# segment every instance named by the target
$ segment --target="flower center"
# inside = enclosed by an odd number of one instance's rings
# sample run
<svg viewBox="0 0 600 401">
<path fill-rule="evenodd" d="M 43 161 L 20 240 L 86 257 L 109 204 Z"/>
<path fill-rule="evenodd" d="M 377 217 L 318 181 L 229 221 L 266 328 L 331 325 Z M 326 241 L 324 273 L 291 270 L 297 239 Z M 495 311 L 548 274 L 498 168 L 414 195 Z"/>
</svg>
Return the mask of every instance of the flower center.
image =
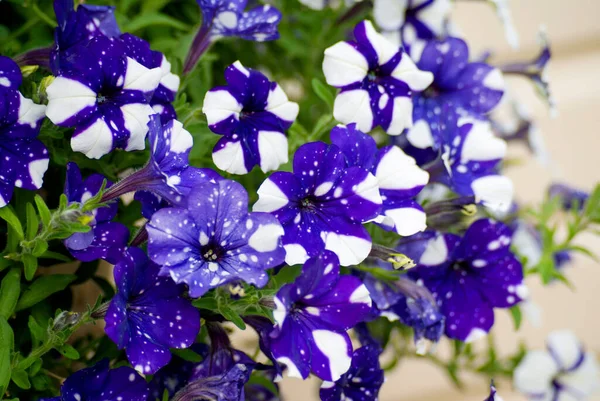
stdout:
<svg viewBox="0 0 600 401">
<path fill-rule="evenodd" d="M 103 104 L 107 102 L 108 100 L 107 96 L 103 94 L 99 93 L 97 96 L 97 103 L 99 104 Z"/>
<path fill-rule="evenodd" d="M 426 98 L 434 98 L 439 96 L 442 92 L 439 88 L 435 87 L 436 86 L 432 83 L 425 91 L 423 91 L 421 95 Z"/>
<path fill-rule="evenodd" d="M 219 246 L 212 245 L 209 245 L 202 247 L 201 252 L 203 258 L 208 262 L 214 262 L 219 261 L 223 257 L 224 253 L 223 249 Z"/>
<path fill-rule="evenodd" d="M 317 208 L 316 207 L 314 200 L 309 197 L 302 199 L 300 203 L 300 206 L 303 211 L 307 211 L 313 213 L 315 213 Z"/>
</svg>

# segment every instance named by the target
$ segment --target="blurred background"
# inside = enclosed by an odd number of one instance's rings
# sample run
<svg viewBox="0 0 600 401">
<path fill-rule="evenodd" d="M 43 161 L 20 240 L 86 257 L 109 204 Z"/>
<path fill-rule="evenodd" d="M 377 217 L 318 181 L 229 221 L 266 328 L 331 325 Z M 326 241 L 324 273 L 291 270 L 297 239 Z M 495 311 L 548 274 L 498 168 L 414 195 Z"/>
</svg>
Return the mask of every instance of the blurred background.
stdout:
<svg viewBox="0 0 600 401">
<path fill-rule="evenodd" d="M 493 61 L 498 63 L 533 59 L 539 52 L 537 33 L 541 25 L 545 25 L 552 48 L 553 56 L 548 72 L 552 91 L 557 102 L 558 115 L 552 119 L 544 102 L 539 99 L 529 83 L 519 78 L 507 79 L 511 91 L 524 101 L 537 122 L 552 160 L 550 167 L 542 165 L 530 156 L 522 144 L 511 145 L 508 158 L 519 159 L 520 163 L 507 170 L 515 184 L 515 192 L 520 203 L 534 203 L 542 200 L 549 183 L 555 179 L 589 191 L 600 179 L 600 23 L 600 0 L 515 0 L 509 1 L 515 25 L 520 37 L 520 47 L 516 50 L 510 47 L 505 38 L 503 28 L 493 9 L 484 2 L 457 0 L 454 7 L 453 20 L 468 41 L 475 56 L 489 49 L 493 50 Z M 496 322 L 493 331 L 501 352 L 506 355 L 515 353 L 520 342 L 525 342 L 529 348 L 543 348 L 546 334 L 554 329 L 571 328 L 588 347 L 600 355 L 600 296 L 600 265 L 589 259 L 577 256 L 565 273 L 574 286 L 573 290 L 560 283 L 542 287 L 537 276 L 527 283 L 531 289 L 533 301 L 541 308 L 541 324 L 538 328 L 525 319 L 520 331 L 515 334 L 509 312 L 501 310 L 496 312 Z M 402 362 L 389 374 L 380 394 L 380 401 L 483 401 L 489 393 L 489 382 L 481 377 L 464 376 L 465 390 L 459 390 L 450 382 L 445 372 L 425 360 L 410 358 Z M 312 386 L 295 379 L 283 379 L 282 393 L 287 401 L 307 401 L 318 400 L 317 393 L 319 382 L 315 379 Z M 500 381 L 497 385 L 504 401 L 524 401 L 525 397 L 513 391 L 510 383 Z M 600 240 L 596 238 L 582 238 L 581 243 L 599 254 Z M 444 355 L 446 348 L 443 343 L 436 352 Z M 600 401 L 600 393 L 596 393 L 589 401 Z"/>
</svg>

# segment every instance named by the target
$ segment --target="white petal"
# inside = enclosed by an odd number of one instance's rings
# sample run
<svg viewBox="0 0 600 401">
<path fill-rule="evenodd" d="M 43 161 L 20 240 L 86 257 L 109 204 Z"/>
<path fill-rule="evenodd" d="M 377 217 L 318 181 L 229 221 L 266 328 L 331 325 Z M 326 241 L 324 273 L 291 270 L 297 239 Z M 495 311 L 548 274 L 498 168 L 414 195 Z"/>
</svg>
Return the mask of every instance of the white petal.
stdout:
<svg viewBox="0 0 600 401">
<path fill-rule="evenodd" d="M 299 0 L 300 2 L 301 3 L 312 9 L 317 10 L 322 10 L 325 6 L 325 0 Z"/>
<path fill-rule="evenodd" d="M 74 151 L 84 153 L 89 158 L 97 159 L 108 153 L 112 150 L 113 137 L 110 129 L 103 119 L 99 118 L 85 130 L 76 135 L 71 138 L 71 146 Z"/>
<path fill-rule="evenodd" d="M 419 261 L 420 264 L 429 266 L 438 265 L 444 262 L 448 259 L 448 251 L 446 242 L 443 235 L 438 235 L 438 236 L 430 240 L 429 241 L 426 248 Z"/>
<path fill-rule="evenodd" d="M 391 31 L 398 31 L 404 23 L 405 19 L 405 15 L 408 5 L 408 0 L 375 0 L 373 7 L 373 15 L 376 23 L 381 29 Z"/>
<path fill-rule="evenodd" d="M 424 186 L 429 180 L 429 173 L 421 169 L 416 163 L 415 159 L 405 154 L 403 150 L 394 145 L 381 159 L 376 168 L 375 175 L 378 181 L 379 189 L 385 189 L 396 190 L 411 189 L 420 186 Z"/>
<path fill-rule="evenodd" d="M 330 85 L 337 87 L 342 87 L 357 82 L 362 81 L 367 75 L 369 67 L 366 59 L 362 53 L 346 42 L 339 42 L 334 45 L 326 49 L 324 53 L 324 58 L 322 66 L 326 81 Z"/>
<path fill-rule="evenodd" d="M 353 291 L 349 299 L 350 303 L 363 303 L 369 306 L 373 305 L 372 304 L 372 300 L 370 296 L 370 294 L 368 290 L 364 284 L 362 284 Z"/>
<path fill-rule="evenodd" d="M 97 94 L 91 89 L 78 81 L 58 76 L 47 88 L 48 104 L 46 111 L 47 117 L 55 124 L 59 124 L 74 116 L 85 108 L 96 105 L 96 98 Z"/>
<path fill-rule="evenodd" d="M 188 131 L 184 129 L 182 123 L 176 120 L 173 120 L 173 125 L 170 137 L 170 151 L 177 153 L 183 153 L 189 150 L 193 145 L 193 139 L 191 135 Z"/>
<path fill-rule="evenodd" d="M 446 26 L 446 21 L 451 10 L 451 4 L 450 0 L 434 0 L 430 6 L 425 7 L 417 14 L 417 18 L 423 23 L 432 31 L 439 36 L 443 34 Z"/>
<path fill-rule="evenodd" d="M 125 128 L 131 133 L 125 150 L 129 151 L 134 150 L 143 150 L 145 147 L 145 139 L 149 129 L 148 124 L 150 120 L 150 116 L 154 114 L 154 110 L 147 104 L 135 103 L 122 105 L 120 109 L 123 114 Z"/>
<path fill-rule="evenodd" d="M 415 64 L 408 55 L 409 54 L 404 53 L 400 62 L 392 72 L 391 76 L 406 83 L 412 90 L 421 91 L 427 88 L 433 81 L 433 74 L 428 71 L 420 71 Z"/>
<path fill-rule="evenodd" d="M 343 266 L 357 265 L 366 259 L 371 250 L 372 244 L 371 242 L 362 238 L 352 236 L 342 235 L 332 232 L 321 233 L 325 243 L 325 248 L 336 253 L 340 260 L 340 265 Z"/>
<path fill-rule="evenodd" d="M 271 252 L 277 249 L 280 243 L 279 239 L 284 233 L 283 228 L 278 224 L 261 225 L 250 237 L 248 240 L 248 245 L 258 252 Z"/>
<path fill-rule="evenodd" d="M 208 91 L 205 96 L 202 110 L 206 115 L 208 124 L 211 125 L 218 123 L 228 118 L 233 115 L 237 119 L 239 119 L 239 114 L 243 107 L 227 90 L 217 90 L 215 91 Z"/>
<path fill-rule="evenodd" d="M 280 298 L 274 297 L 273 300 L 274 300 L 275 308 L 273 311 L 273 316 L 276 323 L 281 328 L 283 324 L 287 315 L 287 309 L 279 299 Z"/>
<path fill-rule="evenodd" d="M 254 204 L 252 210 L 260 212 L 273 212 L 280 209 L 289 203 L 289 199 L 287 197 L 275 183 L 269 179 L 266 179 L 261 185 L 258 190 L 257 193 L 259 197 L 258 201 Z"/>
<path fill-rule="evenodd" d="M 127 56 L 127 68 L 126 70 L 123 88 L 129 90 L 137 90 L 148 93 L 154 91 L 157 87 L 163 74 L 160 67 L 149 69 L 144 66 L 133 59 Z"/>
<path fill-rule="evenodd" d="M 366 133 L 372 130 L 373 126 L 373 117 L 370 105 L 370 97 L 368 91 L 359 89 L 342 92 L 337 95 L 334 104 L 334 109 L 333 114 L 335 119 L 345 124 L 355 122 L 358 129 Z"/>
<path fill-rule="evenodd" d="M 291 266 L 298 264 L 303 264 L 309 257 L 305 249 L 299 244 L 288 244 L 283 246 L 286 252 L 285 263 Z"/>
<path fill-rule="evenodd" d="M 497 67 L 489 72 L 486 76 L 483 81 L 483 85 L 491 89 L 501 91 L 505 91 L 505 85 L 503 77 L 501 72 Z"/>
<path fill-rule="evenodd" d="M 161 69 L 161 76 L 160 83 L 168 89 L 173 92 L 177 92 L 179 88 L 180 82 L 180 78 L 178 75 L 171 73 L 171 65 L 164 55 L 163 56 L 160 67 Z"/>
<path fill-rule="evenodd" d="M 365 26 L 365 30 L 367 38 L 377 54 L 378 60 L 379 65 L 383 65 L 392 59 L 400 50 L 400 48 L 396 46 L 376 31 L 371 22 L 367 20 L 368 21 L 364 21 Z"/>
<path fill-rule="evenodd" d="M 312 334 L 314 342 L 317 348 L 328 358 L 329 362 L 331 377 L 331 381 L 336 381 L 351 367 L 351 355 L 348 355 L 346 339 L 341 334 L 327 330 L 313 330 Z"/>
<path fill-rule="evenodd" d="M 290 377 L 298 378 L 302 379 L 302 376 L 300 372 L 294 363 L 287 357 L 281 357 L 277 358 L 278 362 L 283 364 L 287 367 L 286 372 L 287 372 L 287 376 Z"/>
<path fill-rule="evenodd" d="M 41 159 L 30 162 L 28 168 L 29 174 L 35 187 L 37 188 L 41 188 L 43 181 L 43 177 L 48 168 L 49 163 L 49 159 Z"/>
<path fill-rule="evenodd" d="M 547 345 L 553 356 L 559 361 L 559 365 L 564 369 L 568 369 L 575 365 L 580 358 L 582 353 L 582 346 L 576 335 L 571 330 L 558 330 L 549 334 L 547 338 Z"/>
<path fill-rule="evenodd" d="M 299 111 L 299 107 L 297 103 L 289 101 L 286 94 L 283 90 L 280 85 L 276 85 L 275 89 L 270 91 L 267 99 L 267 103 L 266 110 L 274 114 L 278 117 L 286 121 L 294 121 L 297 116 Z"/>
<path fill-rule="evenodd" d="M 272 131 L 259 131 L 258 136 L 258 148 L 260 156 L 260 168 L 264 173 L 278 169 L 283 164 L 288 162 L 288 141 L 286 136 L 280 132 Z"/>
<path fill-rule="evenodd" d="M 426 214 L 421 210 L 414 208 L 399 208 L 397 209 L 390 209 L 385 211 L 385 216 L 393 221 L 397 233 L 402 236 L 409 236 L 425 230 L 426 228 Z"/>
<path fill-rule="evenodd" d="M 559 383 L 573 389 L 578 393 L 588 395 L 599 387 L 600 383 L 600 370 L 595 355 L 591 352 L 585 354 L 585 358 L 580 366 L 572 372 L 562 375 L 557 379 Z"/>
<path fill-rule="evenodd" d="M 245 166 L 245 161 L 243 149 L 240 141 L 235 142 L 228 142 L 225 147 L 213 153 L 212 156 L 213 161 L 218 168 L 233 174 L 246 174 L 248 171 Z"/>
<path fill-rule="evenodd" d="M 410 144 L 415 147 L 421 149 L 425 149 L 433 146 L 434 142 L 432 134 L 429 125 L 427 121 L 422 119 L 415 122 L 413 126 L 408 130 L 407 135 L 407 139 Z"/>
<path fill-rule="evenodd" d="M 365 178 L 365 179 L 358 184 L 353 189 L 354 193 L 362 198 L 367 200 L 375 204 L 381 205 L 383 202 L 379 191 L 379 187 L 377 179 L 370 172 Z"/>
<path fill-rule="evenodd" d="M 479 121 L 471 121 L 472 127 L 468 133 L 462 148 L 461 158 L 461 162 L 465 163 L 472 160 L 477 161 L 486 161 L 500 159 L 504 158 L 507 146 L 505 141 L 499 138 L 494 135 L 489 122 Z"/>
<path fill-rule="evenodd" d="M 238 60 L 236 60 L 232 65 L 232 67 L 236 69 L 246 76 L 247 77 L 251 76 L 250 75 L 250 71 L 242 65 L 242 63 Z"/>
<path fill-rule="evenodd" d="M 538 350 L 534 350 L 527 353 L 514 372 L 513 378 L 513 382 L 516 388 L 520 391 L 527 394 L 543 394 L 552 390 L 552 381 L 554 377 L 558 372 L 558 367 L 552 357 L 546 352 Z"/>
<path fill-rule="evenodd" d="M 465 343 L 471 343 L 487 336 L 487 332 L 482 329 L 478 328 L 473 328 L 469 333 L 466 339 L 465 338 Z"/>
<path fill-rule="evenodd" d="M 508 177 L 497 175 L 491 175 L 476 179 L 472 182 L 471 187 L 475 195 L 476 199 L 482 202 L 487 207 L 501 211 L 507 211 L 511 206 L 513 198 L 513 186 L 512 182 Z"/>
<path fill-rule="evenodd" d="M 238 22 L 237 14 L 231 11 L 223 11 L 225 12 L 220 12 L 217 16 L 217 20 L 226 28 L 231 29 L 235 28 L 237 26 Z"/>
<path fill-rule="evenodd" d="M 26 98 L 19 92 L 20 100 L 18 114 L 18 123 L 24 125 L 26 124 L 35 129 L 39 121 L 44 117 L 46 110 L 46 105 L 40 105 L 36 104 L 30 99 Z"/>
<path fill-rule="evenodd" d="M 413 104 L 410 97 L 395 97 L 394 102 L 392 120 L 389 127 L 386 132 L 390 135 L 396 136 L 401 134 L 406 128 L 410 128 L 412 125 L 412 120 Z"/>
</svg>

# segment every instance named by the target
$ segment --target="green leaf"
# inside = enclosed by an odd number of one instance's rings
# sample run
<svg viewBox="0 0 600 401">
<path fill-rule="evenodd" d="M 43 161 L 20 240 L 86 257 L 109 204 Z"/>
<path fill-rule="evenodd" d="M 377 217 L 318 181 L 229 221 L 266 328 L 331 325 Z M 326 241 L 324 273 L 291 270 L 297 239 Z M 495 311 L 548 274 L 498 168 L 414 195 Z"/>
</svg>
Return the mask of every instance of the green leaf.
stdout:
<svg viewBox="0 0 600 401">
<path fill-rule="evenodd" d="M 48 242 L 42 239 L 38 238 L 34 241 L 34 246 L 31 252 L 34 256 L 39 258 L 40 257 L 45 254 L 48 248 Z"/>
<path fill-rule="evenodd" d="M 43 361 L 42 358 L 39 358 L 30 366 L 29 371 L 30 376 L 35 376 L 41 369 L 43 365 Z"/>
<path fill-rule="evenodd" d="M 39 221 L 35 209 L 31 203 L 27 203 L 26 206 L 26 223 L 27 221 L 26 238 L 29 240 L 33 240 L 36 236 L 38 232 L 39 228 Z"/>
<path fill-rule="evenodd" d="M 0 397 L 4 394 L 11 378 L 11 354 L 14 348 L 14 336 L 12 328 L 4 317 L 0 317 Z"/>
<path fill-rule="evenodd" d="M 30 315 L 29 318 L 28 325 L 32 341 L 34 347 L 42 343 L 46 340 L 48 334 L 47 330 L 40 326 L 34 317 Z"/>
<path fill-rule="evenodd" d="M 11 374 L 11 378 L 14 383 L 20 388 L 26 390 L 30 389 L 31 387 L 27 373 L 23 370 L 13 370 Z"/>
<path fill-rule="evenodd" d="M 170 350 L 170 352 L 175 355 L 186 361 L 197 363 L 201 362 L 204 359 L 200 355 L 190 349 L 176 349 L 174 348 Z"/>
<path fill-rule="evenodd" d="M 7 319 L 14 313 L 20 294 L 20 290 L 21 268 L 12 268 L 4 277 L 0 286 L 0 317 Z"/>
<path fill-rule="evenodd" d="M 63 344 L 56 347 L 56 350 L 62 354 L 64 356 L 69 359 L 75 360 L 79 359 L 80 356 L 78 351 L 70 345 L 68 344 Z"/>
<path fill-rule="evenodd" d="M 517 305 L 516 305 L 509 309 L 513 320 L 515 331 L 518 331 L 521 325 L 522 321 L 522 312 L 519 306 Z"/>
<path fill-rule="evenodd" d="M 24 239 L 24 234 L 22 226 L 11 205 L 0 208 L 0 218 L 4 220 L 12 227 L 14 231 L 17 235 L 20 241 Z"/>
<path fill-rule="evenodd" d="M 30 281 L 34 276 L 38 266 L 38 261 L 36 257 L 34 255 L 30 254 L 23 254 L 22 257 L 22 261 L 24 266 L 25 276 L 26 280 Z"/>
<path fill-rule="evenodd" d="M 51 212 L 41 196 L 36 194 L 34 200 L 36 204 L 40 217 L 44 226 L 49 226 L 51 219 Z"/>
<path fill-rule="evenodd" d="M 51 259 L 60 261 L 65 262 L 70 262 L 71 260 L 70 258 L 66 256 L 56 252 L 50 251 L 46 251 L 41 255 L 38 257 L 42 258 Z"/>
<path fill-rule="evenodd" d="M 245 323 L 237 312 L 228 306 L 224 305 L 226 306 L 221 306 L 219 309 L 219 313 L 226 319 L 230 321 L 235 325 L 242 330 L 243 330 L 247 327 Z"/>
<path fill-rule="evenodd" d="M 142 14 L 138 17 L 134 19 L 123 27 L 123 31 L 130 32 L 134 32 L 149 27 L 164 26 L 171 27 L 178 30 L 187 31 L 191 28 L 186 24 L 172 17 L 159 13 L 145 13 L 147 14 Z"/>
<path fill-rule="evenodd" d="M 215 298 L 208 297 L 204 297 L 195 300 L 192 302 L 193 306 L 199 309 L 205 309 L 213 311 L 217 310 L 218 306 L 217 302 Z"/>
<path fill-rule="evenodd" d="M 16 309 L 18 311 L 29 308 L 48 297 L 54 293 L 64 290 L 67 286 L 77 278 L 77 276 L 72 274 L 54 274 L 50 275 L 42 276 L 37 279 L 25 290 L 18 303 Z"/>
<path fill-rule="evenodd" d="M 317 78 L 313 78 L 311 82 L 312 87 L 317 96 L 327 104 L 331 110 L 333 110 L 334 100 L 335 100 L 335 96 L 334 92 L 331 87 L 327 86 Z"/>
</svg>

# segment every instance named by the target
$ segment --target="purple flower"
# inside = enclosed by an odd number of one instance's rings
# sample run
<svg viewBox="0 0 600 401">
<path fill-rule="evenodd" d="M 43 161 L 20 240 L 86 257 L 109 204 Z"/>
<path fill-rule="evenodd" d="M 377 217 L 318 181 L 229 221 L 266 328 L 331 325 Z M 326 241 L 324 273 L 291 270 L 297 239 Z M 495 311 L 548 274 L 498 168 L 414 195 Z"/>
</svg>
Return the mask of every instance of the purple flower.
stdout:
<svg viewBox="0 0 600 401">
<path fill-rule="evenodd" d="M 301 275 L 293 283 L 284 285 L 278 292 L 274 299 L 276 307 L 274 314 L 276 325 L 271 335 L 270 348 L 277 361 L 287 366 L 288 376 L 306 379 L 311 371 L 317 376 L 326 381 L 337 381 L 351 366 L 352 345 L 346 331 L 367 318 L 371 309 L 371 299 L 366 288 L 358 278 L 353 276 L 340 276 L 339 259 L 333 252 L 326 251 L 308 260 L 303 267 Z"/>
<path fill-rule="evenodd" d="M 149 260 L 144 252 L 138 248 L 129 248 L 126 254 L 115 266 L 114 275 L 119 290 L 112 300 L 106 314 L 106 334 L 121 348 L 125 348 L 129 360 L 140 373 L 153 374 L 168 363 L 171 358 L 169 348 L 188 348 L 195 340 L 200 328 L 200 315 L 190 302 L 182 297 L 184 288 L 175 284 L 167 277 L 158 277 L 160 267 Z"/>
<path fill-rule="evenodd" d="M 548 189 L 548 194 L 550 198 L 555 197 L 560 198 L 561 204 L 565 210 L 569 210 L 576 206 L 579 211 L 583 210 L 585 205 L 590 195 L 588 192 L 581 190 L 577 189 L 566 184 L 554 183 Z"/>
<path fill-rule="evenodd" d="M 283 244 L 286 251 L 286 263 L 290 265 L 301 263 L 327 249 L 337 253 L 343 266 L 358 264 L 367 257 L 371 249 L 371 238 L 362 224 L 378 216 L 380 206 L 382 202 L 376 178 L 366 169 L 359 167 L 350 167 L 342 150 L 335 145 L 330 145 L 320 142 L 312 142 L 301 146 L 296 152 L 293 163 L 294 173 L 286 172 L 274 172 L 258 189 L 259 198 L 252 210 L 273 213 L 280 221 L 284 229 Z"/>
<path fill-rule="evenodd" d="M 120 31 L 114 16 L 115 7 L 80 4 L 74 11 L 74 0 L 54 0 L 54 9 L 58 25 L 54 32 L 55 44 L 50 53 L 50 67 L 54 75 L 58 75 L 63 70 L 74 66 L 79 58 L 79 53 L 91 39 L 101 36 L 111 38 L 120 36 Z"/>
<path fill-rule="evenodd" d="M 325 381 L 321 384 L 320 395 L 321 401 L 341 401 L 345 400 L 362 401 L 373 401 L 378 399 L 378 395 L 380 388 L 384 381 L 384 372 L 381 368 L 379 362 L 380 349 L 376 346 L 370 345 L 366 345 L 354 351 L 350 369 L 335 382 Z"/>
<path fill-rule="evenodd" d="M 63 70 L 47 88 L 48 102 L 46 114 L 54 124 L 65 127 L 76 127 L 70 142 L 73 150 L 81 152 L 90 158 L 99 158 L 120 147 L 128 151 L 144 149 L 150 116 L 155 113 L 149 102 L 159 84 L 162 74 L 161 67 L 149 69 L 126 55 L 126 47 L 121 41 L 103 36 L 98 36 L 79 49 L 77 63 L 73 66 Z"/>
<path fill-rule="evenodd" d="M 174 101 L 180 84 L 180 78 L 171 72 L 171 64 L 161 52 L 151 50 L 149 43 L 142 39 L 128 33 L 126 33 L 120 36 L 120 40 L 127 46 L 127 55 L 149 69 L 157 68 L 161 68 L 161 76 L 159 84 L 150 100 L 150 104 L 156 113 L 160 115 L 163 122 L 167 122 L 177 118 L 175 110 L 171 103 Z"/>
<path fill-rule="evenodd" d="M 17 64 L 8 57 L 0 56 L 0 165 L 1 169 L 0 180 L 0 207 L 5 207 L 10 201 L 15 187 L 33 190 L 41 188 L 43 181 L 43 177 L 48 167 L 49 161 L 48 151 L 42 142 L 37 139 L 45 111 L 45 106 L 35 104 L 20 93 L 18 89 L 22 81 L 21 73 Z"/>
<path fill-rule="evenodd" d="M 123 224 L 110 221 L 116 216 L 118 207 L 116 201 L 91 212 L 90 231 L 83 233 L 75 233 L 64 240 L 64 244 L 74 257 L 85 262 L 102 259 L 114 264 L 121 258 L 126 249 L 129 238 L 129 231 Z M 93 174 L 83 180 L 78 166 L 74 163 L 67 163 L 67 174 L 64 191 L 70 203 L 76 202 L 83 203 L 97 194 L 100 189 L 105 178 L 99 174 Z M 112 184 L 107 181 L 107 188 Z"/>
<path fill-rule="evenodd" d="M 421 43 L 444 36 L 447 30 L 447 24 L 452 5 L 450 0 L 410 0 L 401 2 L 393 0 L 375 0 L 373 6 L 373 13 L 375 22 L 384 32 L 385 36 L 393 40 L 398 46 L 403 45 L 408 49 L 413 44 L 422 45 Z"/>
<path fill-rule="evenodd" d="M 202 24 L 194 39 L 185 61 L 183 70 L 185 74 L 193 69 L 201 55 L 207 50 L 211 43 L 222 37 L 239 37 L 246 40 L 262 42 L 279 39 L 278 26 L 282 16 L 279 10 L 269 5 L 258 6 L 248 11 L 244 11 L 248 0 L 196 0 L 202 12 Z"/>
<path fill-rule="evenodd" d="M 493 380 L 490 386 L 490 396 L 483 401 L 503 401 L 501 397 L 498 394 L 497 396 L 497 391 L 494 385 L 494 384 Z"/>
<path fill-rule="evenodd" d="M 506 225 L 489 219 L 481 219 L 474 222 L 462 237 L 454 234 L 426 233 L 418 240 L 401 244 L 397 249 L 413 259 L 418 265 L 407 274 L 420 285 L 424 285 L 433 294 L 446 321 L 445 333 L 448 337 L 468 342 L 475 340 L 487 334 L 494 323 L 494 308 L 505 308 L 512 307 L 526 297 L 527 289 L 523 283 L 523 273 L 521 264 L 510 251 L 511 231 Z"/>
<path fill-rule="evenodd" d="M 203 111 L 206 115 L 209 127 L 213 132 L 223 136 L 213 150 L 213 161 L 219 169 L 235 174 L 246 174 L 257 164 L 263 172 L 274 170 L 288 161 L 288 143 L 285 132 L 295 120 L 299 110 L 297 104 L 289 101 L 286 95 L 278 84 L 270 81 L 260 72 L 246 68 L 238 60 L 224 71 L 228 85 L 212 88 L 206 95 L 204 99 Z"/>
<path fill-rule="evenodd" d="M 155 213 L 147 226 L 149 238 L 148 252 L 151 259 L 156 263 L 162 266 L 160 275 L 170 274 L 176 283 L 187 283 L 191 297 L 200 297 L 209 290 L 225 283 L 236 280 L 242 280 L 260 287 L 267 283 L 268 276 L 265 270 L 283 264 L 285 252 L 281 245 L 283 230 L 275 217 L 266 213 L 248 213 L 248 195 L 239 183 L 229 180 L 206 182 L 195 187 L 188 196 L 187 208 L 178 207 L 162 209 Z"/>
<path fill-rule="evenodd" d="M 335 119 L 345 124 L 356 122 L 359 130 L 367 132 L 380 125 L 389 135 L 400 135 L 405 128 L 412 126 L 412 107 L 411 97 L 414 91 L 419 91 L 428 87 L 433 79 L 432 73 L 420 71 L 406 53 L 399 47 L 393 44 L 376 32 L 370 21 L 363 21 L 354 28 L 355 41 L 347 42 L 339 42 L 325 50 L 325 57 L 323 63 L 323 71 L 328 84 L 341 89 L 335 100 L 333 114 Z"/>
<path fill-rule="evenodd" d="M 116 400 L 139 401 L 144 401 L 148 400 L 148 387 L 145 380 L 134 370 L 129 367 L 125 366 L 114 369 L 110 369 L 108 359 L 104 359 L 91 367 L 80 370 L 69 376 L 61 386 L 61 395 L 47 400 L 48 401 L 102 401 L 107 399 Z"/>
<path fill-rule="evenodd" d="M 388 146 L 378 150 L 374 139 L 358 130 L 355 124 L 350 124 L 346 127 L 340 126 L 331 129 L 331 142 L 339 147 L 345 155 L 350 166 L 361 167 L 371 172 L 376 179 L 383 202 L 378 216 L 375 221 L 384 228 L 395 231 L 402 236 L 412 235 L 426 228 L 426 216 L 422 208 L 414 199 L 428 182 L 429 174 L 417 166 L 415 161 L 412 157 L 408 156 L 397 146 Z"/>
<path fill-rule="evenodd" d="M 395 282 L 385 282 L 378 280 L 370 274 L 366 274 L 362 279 L 380 313 L 391 321 L 399 320 L 403 324 L 413 328 L 414 334 L 414 340 L 418 354 L 425 354 L 430 343 L 436 344 L 444 333 L 445 319 L 439 309 L 435 299 L 428 289 L 407 277 L 401 277 Z M 431 237 L 431 232 L 414 235 L 415 240 L 420 240 Z M 378 267 L 386 269 L 391 269 L 390 265 L 381 263 Z"/>
</svg>

